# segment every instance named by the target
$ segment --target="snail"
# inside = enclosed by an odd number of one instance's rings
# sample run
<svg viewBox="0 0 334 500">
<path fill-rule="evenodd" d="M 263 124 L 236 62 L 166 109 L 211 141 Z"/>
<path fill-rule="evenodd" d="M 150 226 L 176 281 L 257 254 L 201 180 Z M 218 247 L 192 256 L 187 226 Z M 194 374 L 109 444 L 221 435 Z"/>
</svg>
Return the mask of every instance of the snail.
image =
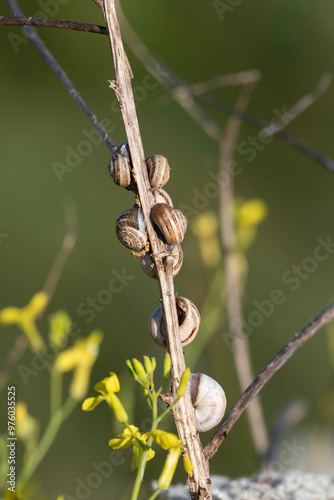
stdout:
<svg viewBox="0 0 334 500">
<path fill-rule="evenodd" d="M 122 187 L 127 188 L 131 183 L 131 161 L 129 149 L 127 141 L 118 147 L 116 151 L 108 165 L 108 169 L 111 176 L 116 184 Z"/>
<path fill-rule="evenodd" d="M 170 175 L 170 168 L 167 160 L 163 155 L 155 154 L 146 159 L 146 162 L 151 188 L 158 189 L 164 186 L 168 182 Z"/>
<path fill-rule="evenodd" d="M 183 252 L 181 247 L 178 243 L 173 245 L 171 244 L 167 246 L 168 252 L 174 256 L 173 269 L 173 278 L 177 275 L 181 268 L 183 261 Z M 158 279 L 158 275 L 155 266 L 154 262 L 150 254 L 147 253 L 146 255 L 142 257 L 140 262 L 143 270 L 147 275 L 154 279 Z"/>
<path fill-rule="evenodd" d="M 204 432 L 210 430 L 220 422 L 225 412 L 226 406 L 226 398 L 225 393 L 221 386 L 213 378 L 201 373 L 191 373 L 189 380 L 190 396 L 194 409 L 196 425 L 199 432 Z"/>
<path fill-rule="evenodd" d="M 161 189 L 154 189 L 153 192 L 153 196 L 155 204 L 161 203 L 165 203 L 173 207 L 173 203 L 171 198 L 167 192 L 165 190 Z"/>
<path fill-rule="evenodd" d="M 183 297 L 176 297 L 176 303 L 179 327 L 179 331 L 182 345 L 184 347 L 191 343 L 197 335 L 200 324 L 200 315 L 198 310 L 194 304 L 189 300 Z M 150 332 L 152 337 L 159 346 L 167 348 L 167 336 L 165 324 L 163 317 L 162 305 L 155 310 L 150 319 L 149 326 Z"/>
<path fill-rule="evenodd" d="M 146 225 L 143 214 L 141 209 L 137 207 L 134 207 L 125 211 L 117 218 L 116 225 L 116 230 L 117 236 L 121 243 L 128 248 L 134 250 L 139 251 L 146 247 L 147 243 Z"/>
<path fill-rule="evenodd" d="M 162 235 L 165 242 L 169 244 L 176 243 L 181 243 L 184 237 L 185 232 L 187 228 L 187 220 L 180 210 L 175 209 L 165 203 L 157 203 L 152 207 L 151 212 L 151 217 L 153 221 L 160 231 Z"/>
</svg>

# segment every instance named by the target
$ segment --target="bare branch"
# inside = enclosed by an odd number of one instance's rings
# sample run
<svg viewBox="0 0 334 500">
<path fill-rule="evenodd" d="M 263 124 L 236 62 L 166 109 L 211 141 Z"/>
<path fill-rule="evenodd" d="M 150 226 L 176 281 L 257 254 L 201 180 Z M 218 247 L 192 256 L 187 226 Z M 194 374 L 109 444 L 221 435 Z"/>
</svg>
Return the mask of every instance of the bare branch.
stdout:
<svg viewBox="0 0 334 500">
<path fill-rule="evenodd" d="M 131 85 L 132 72 L 123 45 L 115 9 L 114 0 L 103 0 L 103 13 L 109 34 L 115 72 L 115 80 L 111 81 L 110 85 L 115 92 L 123 118 L 139 194 L 141 207 L 144 215 L 151 247 L 157 269 L 164 316 L 168 337 L 168 344 L 171 360 L 172 395 L 175 399 L 180 380 L 185 368 L 185 361 L 180 339 L 172 274 L 172 264 L 171 257 L 161 257 L 165 254 L 165 246 L 159 239 L 152 225 L 150 218 L 151 207 L 154 203 L 148 177 L 141 137 Z M 187 477 L 192 500 L 211 500 L 208 464 L 205 458 L 196 427 L 193 407 L 192 407 L 189 390 L 173 408 L 173 412 L 178 432 L 194 468 L 192 475 Z"/>
<path fill-rule="evenodd" d="M 233 158 L 240 127 L 242 122 L 241 118 L 232 116 L 229 121 L 221 141 L 220 150 L 220 171 L 223 178 L 228 178 L 228 182 L 222 183 L 220 191 L 220 221 L 221 235 L 224 252 L 224 260 L 226 291 L 226 303 L 229 329 L 233 339 L 233 351 L 236 370 L 241 390 L 244 391 L 252 381 L 254 377 L 253 372 L 248 338 L 242 335 L 242 314 L 240 277 L 234 220 L 234 197 L 233 178 L 229 169 Z M 247 409 L 247 416 L 256 453 L 260 458 L 264 455 L 268 448 L 269 441 L 261 404 L 257 397 Z M 236 104 L 237 109 L 244 111 L 248 104 L 253 85 L 245 85 L 241 91 Z"/>
<path fill-rule="evenodd" d="M 103 5 L 102 0 L 93 0 L 93 1 L 102 11 Z"/>
<path fill-rule="evenodd" d="M 97 25 L 66 20 L 57 19 L 53 19 L 38 17 L 14 17 L 0 16 L 0 25 L 15 26 L 28 26 L 43 27 L 61 29 L 87 32 L 99 34 L 107 35 L 107 31 L 105 27 Z"/>
<path fill-rule="evenodd" d="M 274 123 L 262 129 L 260 133 L 266 138 L 278 133 L 282 130 L 289 124 L 309 107 L 317 101 L 325 92 L 329 87 L 333 79 L 332 75 L 328 73 L 324 73 L 315 87 L 312 91 L 301 98 L 295 103 Z"/>
<path fill-rule="evenodd" d="M 45 45 L 44 43 L 33 28 L 29 26 L 24 26 L 22 29 L 30 40 L 59 79 L 69 93 L 86 114 L 111 152 L 114 153 L 117 147 L 117 145 L 113 139 L 109 135 L 106 130 L 75 88 L 65 72 Z M 10 10 L 15 15 L 24 16 L 18 5 L 16 0 L 6 0 Z"/>
<path fill-rule="evenodd" d="M 204 82 L 200 82 L 195 84 L 190 84 L 189 89 L 192 95 L 194 96 L 203 94 L 219 88 L 230 86 L 248 85 L 255 84 L 259 82 L 261 78 L 261 72 L 255 69 L 244 71 L 235 74 L 231 74 L 219 75 L 212 78 Z"/>
<path fill-rule="evenodd" d="M 20 359 L 28 345 L 28 339 L 24 334 L 20 334 L 15 340 L 15 342 L 12 348 L 7 354 L 0 372 L 0 393 L 2 389 L 6 384 L 12 373 L 14 368 Z"/>
<path fill-rule="evenodd" d="M 267 365 L 254 380 L 244 393 L 240 397 L 224 419 L 217 430 L 204 449 L 206 456 L 211 459 L 232 428 L 238 420 L 251 401 L 269 381 L 272 377 L 305 342 L 311 338 L 325 325 L 334 319 L 334 302 L 329 307 L 322 312 L 291 339 L 276 355 Z"/>
</svg>

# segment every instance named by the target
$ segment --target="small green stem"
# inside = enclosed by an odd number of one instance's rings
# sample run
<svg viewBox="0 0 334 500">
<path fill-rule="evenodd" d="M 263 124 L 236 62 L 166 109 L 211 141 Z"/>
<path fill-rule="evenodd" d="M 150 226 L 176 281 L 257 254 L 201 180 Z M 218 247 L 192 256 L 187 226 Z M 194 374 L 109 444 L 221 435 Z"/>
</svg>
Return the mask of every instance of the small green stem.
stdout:
<svg viewBox="0 0 334 500">
<path fill-rule="evenodd" d="M 137 500 L 139 493 L 144 474 L 146 466 L 149 450 L 146 450 L 141 456 L 133 489 L 132 493 L 131 500 Z M 152 424 L 150 432 L 154 432 L 157 428 L 158 423 L 157 412 L 157 401 L 158 397 L 156 393 L 151 394 L 152 406 Z M 150 436 L 147 441 L 147 446 L 151 447 L 153 442 L 153 438 L 154 437 Z"/>
<path fill-rule="evenodd" d="M 159 495 L 162 490 L 161 488 L 158 488 L 150 497 L 148 500 L 153 500 Z"/>
<path fill-rule="evenodd" d="M 50 409 L 51 415 L 52 416 L 59 410 L 61 406 L 62 394 L 62 374 L 56 369 L 54 363 L 50 369 L 51 381 Z"/>
<path fill-rule="evenodd" d="M 17 489 L 22 490 L 44 457 L 51 445 L 62 423 L 66 420 L 77 404 L 77 401 L 69 397 L 62 407 L 52 416 L 46 429 L 38 445 L 23 468 L 18 480 Z"/>
</svg>

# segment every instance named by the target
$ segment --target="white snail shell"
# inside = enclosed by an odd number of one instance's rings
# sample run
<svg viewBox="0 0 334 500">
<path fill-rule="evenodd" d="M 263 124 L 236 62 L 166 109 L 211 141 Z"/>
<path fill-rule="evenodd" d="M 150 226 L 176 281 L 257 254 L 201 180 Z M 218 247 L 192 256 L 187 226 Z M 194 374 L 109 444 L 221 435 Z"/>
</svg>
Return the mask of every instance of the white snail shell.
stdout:
<svg viewBox="0 0 334 500">
<path fill-rule="evenodd" d="M 175 209 L 165 203 L 157 203 L 152 207 L 151 212 L 151 217 L 153 221 L 156 225 L 160 231 L 162 235 L 165 242 L 169 244 L 177 243 L 181 243 L 184 237 L 185 232 L 187 228 L 187 220 L 180 210 Z"/>
<path fill-rule="evenodd" d="M 226 397 L 223 389 L 213 378 L 201 373 L 191 373 L 189 381 L 190 394 L 194 410 L 197 428 L 199 432 L 204 432 L 209 430 L 216 426 L 222 419 L 226 408 Z"/>
<path fill-rule="evenodd" d="M 116 151 L 108 165 L 108 169 L 112 178 L 116 184 L 122 187 L 128 187 L 131 183 L 131 161 L 128 143 L 123 143 Z"/>
<path fill-rule="evenodd" d="M 173 278 L 177 275 L 181 268 L 183 261 L 183 252 L 181 246 L 178 244 L 171 245 L 167 245 L 167 250 L 174 256 L 173 269 Z M 144 272 L 150 277 L 154 279 L 158 279 L 157 271 L 153 260 L 150 254 L 146 253 L 140 260 L 141 266 Z"/>
<path fill-rule="evenodd" d="M 146 163 L 151 187 L 157 189 L 161 188 L 168 182 L 170 175 L 170 168 L 167 160 L 163 155 L 155 154 L 146 159 Z"/>
<path fill-rule="evenodd" d="M 185 347 L 193 341 L 198 332 L 200 324 L 200 315 L 196 306 L 189 300 L 183 297 L 176 297 L 176 302 L 180 335 L 182 346 Z M 149 326 L 151 335 L 155 342 L 162 347 L 167 347 L 167 334 L 163 316 L 162 306 L 161 306 L 155 310 L 150 319 Z"/>
<path fill-rule="evenodd" d="M 146 226 L 143 214 L 141 209 L 137 207 L 134 207 L 123 212 L 118 218 L 116 222 L 116 233 L 118 238 L 123 245 L 133 250 L 139 251 L 145 247 L 147 240 Z"/>
<path fill-rule="evenodd" d="M 155 202 L 155 204 L 161 203 L 165 203 L 173 207 L 173 203 L 171 198 L 170 196 L 165 190 L 161 189 L 154 189 L 152 194 Z"/>
</svg>

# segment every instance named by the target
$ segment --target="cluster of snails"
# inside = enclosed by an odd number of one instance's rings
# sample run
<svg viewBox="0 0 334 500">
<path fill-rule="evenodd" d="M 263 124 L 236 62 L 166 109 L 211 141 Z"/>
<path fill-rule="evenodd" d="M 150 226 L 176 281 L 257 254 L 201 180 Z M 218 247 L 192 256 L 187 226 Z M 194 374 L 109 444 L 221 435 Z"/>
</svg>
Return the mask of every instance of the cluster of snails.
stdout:
<svg viewBox="0 0 334 500">
<path fill-rule="evenodd" d="M 166 251 L 170 255 L 174 256 L 173 267 L 173 277 L 177 274 L 181 268 L 183 260 L 183 252 L 180 244 L 187 228 L 187 220 L 180 210 L 175 209 L 168 193 L 161 188 L 169 181 L 170 173 L 170 168 L 167 160 L 164 156 L 156 154 L 146 159 L 147 171 L 152 192 L 155 203 L 151 210 L 151 218 L 158 236 L 165 243 Z M 219 423 L 225 413 L 226 403 L 225 393 L 221 386 L 209 376 L 199 373 L 195 373 L 190 375 L 189 384 L 191 400 L 194 408 L 196 423 L 198 431 L 207 431 Z M 141 258 L 141 267 L 148 276 L 157 279 L 157 273 L 154 262 L 149 252 L 149 245 L 145 220 L 137 196 L 135 205 L 121 214 L 116 221 L 116 234 L 121 243 L 132 251 L 133 255 Z M 189 300 L 183 297 L 175 296 L 181 342 L 183 347 L 191 343 L 197 335 L 200 324 L 200 315 L 196 306 Z M 132 167 L 128 144 L 124 143 L 117 149 L 108 166 L 110 174 L 116 184 L 137 193 L 135 176 Z M 152 337 L 156 343 L 162 347 L 167 348 L 168 344 L 167 333 L 161 305 L 153 313 L 149 322 L 149 329 Z"/>
</svg>

